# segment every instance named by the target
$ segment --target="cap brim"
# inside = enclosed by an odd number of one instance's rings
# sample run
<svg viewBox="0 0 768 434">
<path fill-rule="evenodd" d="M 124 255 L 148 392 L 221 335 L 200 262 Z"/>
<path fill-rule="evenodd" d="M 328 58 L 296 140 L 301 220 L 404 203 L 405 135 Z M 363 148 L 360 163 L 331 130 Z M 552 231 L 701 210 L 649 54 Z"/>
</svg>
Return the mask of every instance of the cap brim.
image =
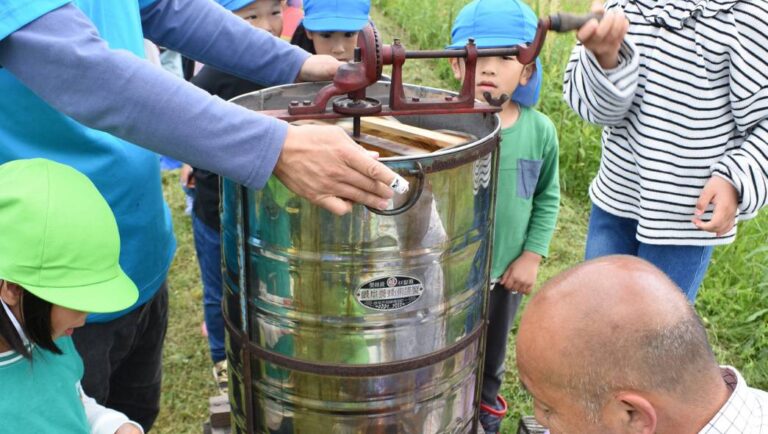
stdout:
<svg viewBox="0 0 768 434">
<path fill-rule="evenodd" d="M 324 32 L 334 31 L 353 32 L 360 31 L 369 22 L 368 18 L 325 17 L 304 17 L 303 24 L 306 29 L 313 32 Z"/>
<path fill-rule="evenodd" d="M 475 45 L 479 48 L 493 48 L 510 47 L 529 43 L 530 41 L 521 40 L 521 39 L 498 37 L 482 37 L 474 39 Z M 446 47 L 448 49 L 460 49 L 465 47 L 468 42 L 468 39 L 461 39 Z"/>
<path fill-rule="evenodd" d="M 138 299 L 138 290 L 135 284 L 121 269 L 118 276 L 109 280 L 85 286 L 77 287 L 57 288 L 37 287 L 33 285 L 21 284 L 25 289 L 42 299 L 59 306 L 88 313 L 108 313 L 120 311 L 131 307 Z"/>
</svg>

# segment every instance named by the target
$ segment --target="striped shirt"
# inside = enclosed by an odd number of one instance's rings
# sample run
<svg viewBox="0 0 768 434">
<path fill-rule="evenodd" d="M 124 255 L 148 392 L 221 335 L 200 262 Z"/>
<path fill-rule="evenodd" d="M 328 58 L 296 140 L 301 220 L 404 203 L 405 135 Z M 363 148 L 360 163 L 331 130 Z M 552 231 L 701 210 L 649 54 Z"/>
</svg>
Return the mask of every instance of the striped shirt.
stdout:
<svg viewBox="0 0 768 434">
<path fill-rule="evenodd" d="M 728 180 L 739 193 L 737 220 L 752 218 L 768 201 L 768 35 L 768 3 L 764 0 L 609 0 L 606 9 L 622 9 L 630 23 L 629 32 L 620 50 L 618 68 L 603 71 L 590 51 L 577 44 L 572 54 L 564 77 L 564 96 L 569 105 L 585 120 L 604 126 L 600 169 L 590 188 L 592 202 L 609 213 L 638 221 L 637 238 L 642 243 L 668 245 L 714 245 L 730 243 L 735 239 L 736 227 L 722 237 L 700 230 L 691 222 L 697 200 L 706 182 L 714 175 Z M 711 216 L 711 205 L 703 217 L 706 222 Z"/>
<path fill-rule="evenodd" d="M 728 366 L 721 366 L 721 374 L 727 385 L 732 391 L 730 397 L 718 412 L 698 434 L 768 434 L 768 393 L 748 387 L 743 377 L 735 368 Z"/>
</svg>

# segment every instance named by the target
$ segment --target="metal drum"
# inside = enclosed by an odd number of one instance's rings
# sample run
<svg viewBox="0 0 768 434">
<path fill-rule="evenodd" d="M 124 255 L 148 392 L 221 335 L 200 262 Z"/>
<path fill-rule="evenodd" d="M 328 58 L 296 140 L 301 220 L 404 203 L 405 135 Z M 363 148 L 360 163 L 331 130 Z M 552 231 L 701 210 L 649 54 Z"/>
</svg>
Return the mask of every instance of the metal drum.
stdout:
<svg viewBox="0 0 768 434">
<path fill-rule="evenodd" d="M 381 160 L 410 181 L 411 191 L 393 201 L 391 215 L 380 215 L 358 204 L 350 214 L 339 218 L 292 193 L 274 176 L 261 191 L 248 190 L 226 179 L 223 184 L 222 217 L 224 296 L 233 432 L 267 434 L 391 434 L 474 433 L 476 428 L 487 294 L 499 124 L 496 114 L 398 116 L 399 121 L 433 130 L 450 129 L 481 138 L 465 145 L 417 157 L 390 157 Z M 309 83 L 276 87 L 242 96 L 232 101 L 253 111 L 286 108 L 291 100 L 310 100 L 324 84 Z M 407 86 L 408 96 L 444 98 L 455 93 L 423 87 Z M 390 84 L 381 82 L 367 89 L 367 94 L 387 103 Z"/>
</svg>

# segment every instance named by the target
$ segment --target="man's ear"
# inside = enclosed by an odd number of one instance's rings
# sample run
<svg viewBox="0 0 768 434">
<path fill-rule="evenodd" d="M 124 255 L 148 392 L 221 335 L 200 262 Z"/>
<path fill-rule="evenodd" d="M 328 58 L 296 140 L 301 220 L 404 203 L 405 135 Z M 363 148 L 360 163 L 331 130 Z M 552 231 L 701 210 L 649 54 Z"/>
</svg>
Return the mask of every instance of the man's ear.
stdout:
<svg viewBox="0 0 768 434">
<path fill-rule="evenodd" d="M 536 63 L 534 62 L 524 66 L 520 80 L 519 85 L 523 86 L 527 85 L 533 75 L 536 71 Z"/>
<path fill-rule="evenodd" d="M 454 74 L 455 79 L 459 80 L 459 81 L 463 80 L 462 65 L 460 62 L 463 60 L 456 58 L 451 58 L 449 59 L 451 66 L 451 68 Z"/>
<path fill-rule="evenodd" d="M 0 281 L 0 297 L 8 306 L 13 308 L 19 304 L 21 298 L 22 288 L 14 283 L 6 281 Z"/>
<path fill-rule="evenodd" d="M 615 412 L 623 432 L 634 434 L 653 434 L 656 432 L 657 420 L 657 413 L 651 402 L 641 395 L 634 392 L 621 392 L 615 396 L 611 406 Z"/>
<path fill-rule="evenodd" d="M 304 29 L 306 35 L 309 40 L 313 40 L 313 32 L 310 31 L 306 29 Z"/>
</svg>

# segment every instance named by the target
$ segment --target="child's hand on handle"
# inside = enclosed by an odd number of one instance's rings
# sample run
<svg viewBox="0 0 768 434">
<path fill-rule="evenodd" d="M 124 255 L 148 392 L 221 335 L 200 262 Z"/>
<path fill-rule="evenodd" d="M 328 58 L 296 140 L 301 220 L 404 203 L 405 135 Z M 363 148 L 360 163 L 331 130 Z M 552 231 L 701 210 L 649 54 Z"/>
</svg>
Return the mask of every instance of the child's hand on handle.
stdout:
<svg viewBox="0 0 768 434">
<path fill-rule="evenodd" d="M 511 262 L 499 282 L 503 286 L 509 291 L 518 292 L 526 295 L 530 294 L 536 282 L 539 265 L 542 257 L 534 252 L 524 251 L 518 258 Z"/>
<path fill-rule="evenodd" d="M 304 125 L 300 126 L 289 125 L 283 149 L 274 168 L 274 173 L 288 188 L 312 202 L 340 216 L 351 211 L 353 202 L 363 204 L 373 208 L 385 209 L 394 193 L 390 186 L 398 175 L 386 166 L 376 160 L 374 155 L 355 143 L 342 128 L 336 126 Z"/>
<path fill-rule="evenodd" d="M 734 226 L 738 203 L 738 193 L 735 187 L 729 182 L 719 176 L 712 176 L 705 185 L 696 203 L 695 215 L 692 221 L 699 229 L 710 232 L 714 232 L 718 236 L 722 236 L 728 233 Z M 700 217 L 706 210 L 710 203 L 714 205 L 712 217 L 708 222 L 704 222 Z"/>
<path fill-rule="evenodd" d="M 144 432 L 135 425 L 130 423 L 126 423 L 122 425 L 115 432 L 115 434 L 144 434 Z"/>
<path fill-rule="evenodd" d="M 620 46 L 626 35 L 629 27 L 629 22 L 622 12 L 614 11 L 605 12 L 602 4 L 600 0 L 595 0 L 592 5 L 591 12 L 597 14 L 602 14 L 603 18 L 599 21 L 595 19 L 590 20 L 578 31 L 577 36 L 578 40 L 582 42 L 583 46 L 594 54 L 598 62 L 603 69 L 612 69 L 618 66 L 618 57 Z"/>
</svg>

